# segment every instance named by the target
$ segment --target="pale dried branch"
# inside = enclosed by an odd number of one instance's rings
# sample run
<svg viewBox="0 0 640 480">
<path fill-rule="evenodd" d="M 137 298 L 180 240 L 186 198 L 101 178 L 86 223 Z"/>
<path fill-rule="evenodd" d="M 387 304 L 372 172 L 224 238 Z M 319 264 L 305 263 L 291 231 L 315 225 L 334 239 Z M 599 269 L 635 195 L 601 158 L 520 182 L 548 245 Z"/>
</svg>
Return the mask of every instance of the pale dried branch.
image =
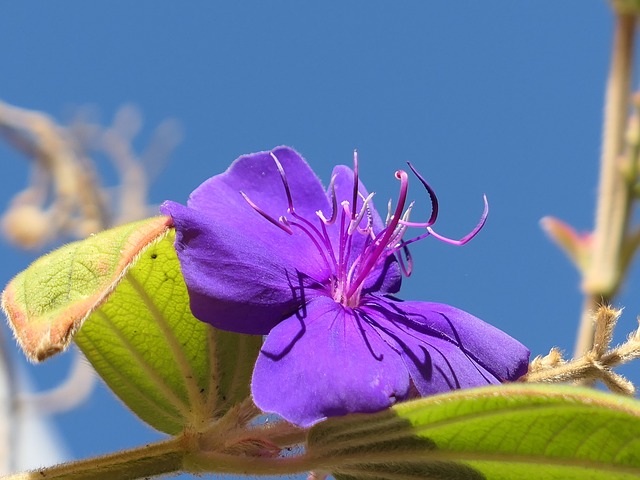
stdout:
<svg viewBox="0 0 640 480">
<path fill-rule="evenodd" d="M 3 233 L 13 242 L 25 248 L 39 248 L 69 230 L 71 221 L 79 209 L 85 221 L 90 222 L 99 228 L 106 224 L 104 202 L 90 165 L 79 158 L 74 140 L 64 128 L 60 127 L 48 116 L 42 113 L 19 108 L 0 102 L 0 131 L 7 141 L 26 156 L 33 161 L 33 183 L 24 190 L 16 195 L 2 220 Z"/>
<path fill-rule="evenodd" d="M 82 238 L 99 230 L 149 216 L 154 213 L 148 203 L 149 171 L 163 164 L 180 139 L 181 135 L 177 122 L 164 121 L 155 131 L 150 142 L 141 155 L 136 154 L 132 145 L 142 126 L 142 119 L 138 110 L 131 106 L 124 106 L 117 111 L 112 126 L 104 127 L 80 114 L 70 126 L 65 127 L 57 124 L 46 114 L 22 109 L 0 102 L 0 131 L 10 144 L 32 161 L 31 183 L 22 191 L 15 195 L 2 220 L 3 233 L 14 243 L 24 248 L 39 248 L 62 237 Z M 103 187 L 96 172 L 98 167 L 96 157 L 104 155 L 116 170 L 119 177 L 115 195 L 109 195 L 113 188 Z"/>
<path fill-rule="evenodd" d="M 543 382 L 547 383 L 588 381 L 589 382 L 599 380 L 609 389 L 614 392 L 627 395 L 633 395 L 636 387 L 627 379 L 613 371 L 613 368 L 640 357 L 640 327 L 630 335 L 626 342 L 614 348 L 610 348 L 614 327 L 623 311 L 606 306 L 600 306 L 596 312 L 594 320 L 595 325 L 594 344 L 590 351 L 581 357 L 568 361 L 563 358 L 561 353 L 555 346 L 546 357 L 537 357 L 531 362 L 528 373 L 520 380 L 528 382 Z"/>
</svg>

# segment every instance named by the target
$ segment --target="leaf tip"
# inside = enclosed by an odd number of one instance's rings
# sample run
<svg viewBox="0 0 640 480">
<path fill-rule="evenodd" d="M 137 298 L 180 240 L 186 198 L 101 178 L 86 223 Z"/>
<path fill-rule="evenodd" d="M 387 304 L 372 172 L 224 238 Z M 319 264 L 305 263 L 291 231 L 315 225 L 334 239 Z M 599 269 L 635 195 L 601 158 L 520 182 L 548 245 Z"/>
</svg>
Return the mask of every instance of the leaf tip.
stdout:
<svg viewBox="0 0 640 480">
<path fill-rule="evenodd" d="M 85 240 L 69 244 L 36 260 L 33 264 L 13 278 L 2 293 L 1 305 L 16 340 L 29 360 L 37 363 L 65 350 L 73 337 L 88 316 L 107 299 L 130 266 L 137 261 L 138 255 L 157 239 L 167 234 L 172 226 L 172 217 L 159 216 L 101 232 Z M 79 264 L 83 268 L 74 268 Z M 82 257 L 77 253 L 82 250 Z M 93 272 L 89 276 L 86 271 Z"/>
<path fill-rule="evenodd" d="M 14 280 L 12 280 L 2 293 L 0 305 L 7 319 L 15 339 L 29 360 L 34 363 L 40 362 L 66 349 L 74 332 L 74 328 L 56 329 L 49 325 L 33 324 L 26 308 L 21 307 L 16 295 Z"/>
</svg>

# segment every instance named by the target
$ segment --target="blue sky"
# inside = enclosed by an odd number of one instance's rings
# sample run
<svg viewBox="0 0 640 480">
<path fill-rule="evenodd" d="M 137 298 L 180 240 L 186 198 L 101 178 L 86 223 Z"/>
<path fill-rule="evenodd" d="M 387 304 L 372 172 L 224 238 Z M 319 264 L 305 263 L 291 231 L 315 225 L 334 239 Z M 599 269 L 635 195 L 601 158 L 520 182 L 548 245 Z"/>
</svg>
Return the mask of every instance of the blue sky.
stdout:
<svg viewBox="0 0 640 480">
<path fill-rule="evenodd" d="M 140 146 L 158 123 L 169 116 L 181 122 L 185 137 L 150 190 L 153 204 L 168 199 L 185 201 L 190 191 L 210 175 L 221 172 L 237 156 L 287 143 L 302 153 L 326 183 L 334 163 L 350 163 L 353 149 L 359 149 L 362 179 L 381 205 L 398 193 L 393 173 L 410 160 L 438 192 L 441 209 L 438 231 L 459 238 L 475 225 L 482 210 L 482 193 L 487 193 L 491 210 L 484 232 L 462 249 L 428 240 L 414 247 L 415 274 L 403 284 L 401 298 L 439 301 L 463 308 L 517 337 L 537 355 L 556 345 L 571 353 L 581 302 L 577 273 L 539 229 L 539 218 L 552 214 L 583 230 L 591 228 L 597 181 L 603 91 L 608 61 L 612 19 L 605 1 L 523 2 L 398 2 L 199 1 L 77 2 L 5 2 L 0 20 L 0 98 L 15 105 L 44 111 L 63 121 L 74 107 L 93 104 L 107 123 L 121 104 L 131 102 L 141 108 L 146 125 Z M 147 442 L 158 436 L 126 411 L 102 386 L 82 408 L 53 418 L 74 456 L 83 457 Z M 1 145 L 4 169 L 0 205 L 5 205 L 26 180 L 26 162 Z M 632 329 L 640 308 L 638 275 L 633 275 L 620 301 L 627 308 L 619 329 L 620 340 Z M 28 370 L 39 388 L 51 387 L 65 375 L 69 360 L 66 356 Z M 34 257 L 1 241 L 0 281 L 5 282 Z M 417 188 L 412 193 L 420 203 L 427 199 Z M 104 168 L 107 183 L 112 172 Z"/>
</svg>

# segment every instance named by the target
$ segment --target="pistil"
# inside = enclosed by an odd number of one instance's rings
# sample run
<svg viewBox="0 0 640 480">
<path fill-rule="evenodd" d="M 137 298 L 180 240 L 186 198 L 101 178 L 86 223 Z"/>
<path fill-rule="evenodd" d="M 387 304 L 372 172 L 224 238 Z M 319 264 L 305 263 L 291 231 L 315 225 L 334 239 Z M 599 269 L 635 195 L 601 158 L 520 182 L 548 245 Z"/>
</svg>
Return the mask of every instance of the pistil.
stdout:
<svg viewBox="0 0 640 480">
<path fill-rule="evenodd" d="M 354 151 L 354 181 L 351 202 L 345 199 L 338 207 L 335 189 L 335 176 L 332 177 L 329 188 L 331 193 L 332 209 L 331 217 L 327 219 L 322 211 L 315 211 L 320 228 L 312 221 L 297 213 L 283 166 L 273 152 L 271 154 L 280 175 L 287 201 L 287 213 L 292 217 L 291 221 L 284 215 L 276 219 L 262 210 L 242 192 L 240 192 L 249 205 L 268 221 L 289 234 L 294 234 L 294 226 L 309 238 L 321 256 L 330 275 L 329 282 L 330 296 L 337 302 L 354 309 L 360 305 L 362 289 L 371 272 L 391 255 L 395 255 L 404 276 L 410 276 L 413 262 L 407 246 L 430 235 L 438 239 L 449 244 L 462 245 L 471 240 L 483 227 L 488 214 L 488 202 L 484 196 L 484 210 L 478 225 L 468 234 L 460 240 L 453 240 L 437 233 L 431 228 L 438 216 L 438 201 L 434 191 L 410 163 L 410 168 L 422 184 L 428 193 L 432 208 L 431 214 L 427 222 L 410 222 L 409 218 L 413 203 L 405 210 L 408 188 L 408 174 L 402 170 L 395 171 L 395 176 L 400 182 L 400 189 L 397 203 L 393 214 L 388 215 L 385 227 L 375 234 L 373 230 L 373 216 L 371 210 L 372 193 L 365 197 L 359 190 L 357 151 Z M 354 235 L 362 235 L 366 237 L 362 250 L 350 265 Z M 408 227 L 424 228 L 426 232 L 409 240 L 403 240 L 403 236 Z M 336 246 L 331 240 L 327 227 L 337 223 L 338 237 Z M 367 215 L 367 224 L 363 227 L 359 226 Z M 362 207 L 358 209 L 358 199 L 362 200 Z M 407 263 L 402 258 L 403 253 Z"/>
</svg>

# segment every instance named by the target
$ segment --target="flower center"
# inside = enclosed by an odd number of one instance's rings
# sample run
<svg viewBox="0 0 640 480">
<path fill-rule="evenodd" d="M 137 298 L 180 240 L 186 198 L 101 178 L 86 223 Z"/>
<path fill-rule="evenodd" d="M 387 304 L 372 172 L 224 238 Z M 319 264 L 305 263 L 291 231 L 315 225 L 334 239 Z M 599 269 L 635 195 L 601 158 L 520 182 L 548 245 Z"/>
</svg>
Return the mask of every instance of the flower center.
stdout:
<svg viewBox="0 0 640 480">
<path fill-rule="evenodd" d="M 273 152 L 271 154 L 280 175 L 288 202 L 287 212 L 291 217 L 283 216 L 276 219 L 265 212 L 250 200 L 244 192 L 240 192 L 251 207 L 271 223 L 289 234 L 293 234 L 295 228 L 311 240 L 331 274 L 328 287 L 330 296 L 337 302 L 352 308 L 359 307 L 367 279 L 377 269 L 385 264 L 392 255 L 397 260 L 404 275 L 409 276 L 412 270 L 412 262 L 408 245 L 431 235 L 444 242 L 456 245 L 463 245 L 472 239 L 483 227 L 488 214 L 488 202 L 484 196 L 484 211 L 478 224 L 472 231 L 460 240 L 452 240 L 437 233 L 431 228 L 438 216 L 438 202 L 434 191 L 409 162 L 410 168 L 425 188 L 429 196 L 432 208 L 431 214 L 427 222 L 409 222 L 413 202 L 405 209 L 408 190 L 408 174 L 402 170 L 395 171 L 395 176 L 400 182 L 400 190 L 397 204 L 393 212 L 389 201 L 389 212 L 383 228 L 374 224 L 371 202 L 373 193 L 365 197 L 359 190 L 358 155 L 354 151 L 354 176 L 352 197 L 338 205 L 335 189 L 335 175 L 331 180 L 329 188 L 332 202 L 332 213 L 328 219 L 322 211 L 317 211 L 314 219 L 308 219 L 296 212 L 284 168 Z M 409 240 L 402 239 L 409 226 L 426 229 L 423 233 Z"/>
</svg>

